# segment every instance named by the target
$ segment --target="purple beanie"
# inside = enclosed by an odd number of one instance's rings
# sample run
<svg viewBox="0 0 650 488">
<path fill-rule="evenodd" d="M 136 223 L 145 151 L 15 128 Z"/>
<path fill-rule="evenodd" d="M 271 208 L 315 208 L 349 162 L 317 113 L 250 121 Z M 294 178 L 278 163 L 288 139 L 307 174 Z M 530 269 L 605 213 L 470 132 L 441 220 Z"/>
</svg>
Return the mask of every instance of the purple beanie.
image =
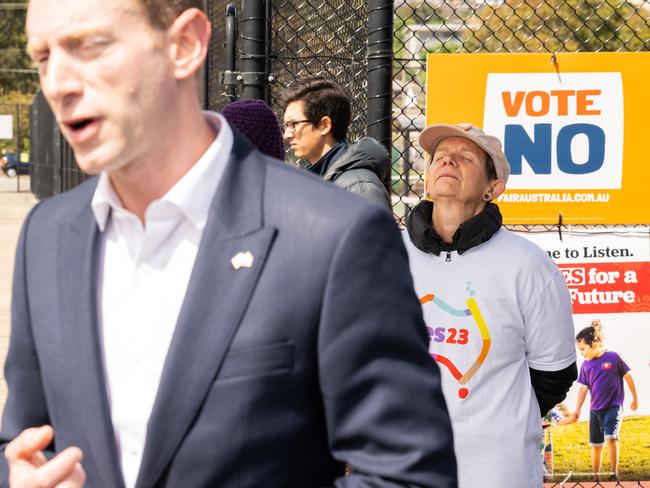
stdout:
<svg viewBox="0 0 650 488">
<path fill-rule="evenodd" d="M 281 129 L 277 118 L 271 109 L 264 101 L 257 99 L 248 99 L 229 103 L 222 109 L 221 113 L 229 123 L 246 137 L 262 152 L 270 156 L 282 160 L 286 159 Z"/>
</svg>

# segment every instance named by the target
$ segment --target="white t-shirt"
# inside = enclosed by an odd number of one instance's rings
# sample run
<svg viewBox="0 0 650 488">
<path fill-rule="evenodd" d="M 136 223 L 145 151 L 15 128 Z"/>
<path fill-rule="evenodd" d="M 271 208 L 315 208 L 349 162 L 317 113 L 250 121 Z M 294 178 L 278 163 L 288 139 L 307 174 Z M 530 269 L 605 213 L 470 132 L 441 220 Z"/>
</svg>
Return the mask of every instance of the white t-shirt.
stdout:
<svg viewBox="0 0 650 488">
<path fill-rule="evenodd" d="M 402 235 L 408 251 L 415 289 L 421 302 L 430 338 L 430 352 L 440 367 L 443 387 L 452 422 L 460 488 L 535 488 L 543 485 L 543 471 L 539 448 L 542 437 L 541 417 L 529 376 L 529 368 L 545 371 L 555 371 L 568 367 L 576 360 L 570 297 L 561 272 L 538 246 L 502 228 L 490 240 L 461 254 L 443 252 L 438 256 L 420 251 L 412 244 L 405 230 Z"/>
</svg>

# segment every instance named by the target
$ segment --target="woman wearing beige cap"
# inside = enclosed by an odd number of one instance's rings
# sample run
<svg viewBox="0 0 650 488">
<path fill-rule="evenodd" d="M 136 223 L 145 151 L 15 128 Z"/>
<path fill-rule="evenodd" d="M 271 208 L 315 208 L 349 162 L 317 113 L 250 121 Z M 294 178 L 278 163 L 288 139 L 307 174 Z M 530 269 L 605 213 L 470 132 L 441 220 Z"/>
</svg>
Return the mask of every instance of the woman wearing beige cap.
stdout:
<svg viewBox="0 0 650 488">
<path fill-rule="evenodd" d="M 429 126 L 421 133 L 420 144 L 432 156 L 428 165 L 426 187 L 428 198 L 413 208 L 408 218 L 404 239 L 409 255 L 415 288 L 421 301 L 430 339 L 430 353 L 442 369 L 443 387 L 453 425 L 455 449 L 458 462 L 460 488 L 535 488 L 543 486 L 543 473 L 539 445 L 542 438 L 541 419 L 551 407 L 562 400 L 577 375 L 570 297 L 562 274 L 542 250 L 529 241 L 504 229 L 499 208 L 493 202 L 505 189 L 510 170 L 498 139 L 469 124 Z"/>
</svg>

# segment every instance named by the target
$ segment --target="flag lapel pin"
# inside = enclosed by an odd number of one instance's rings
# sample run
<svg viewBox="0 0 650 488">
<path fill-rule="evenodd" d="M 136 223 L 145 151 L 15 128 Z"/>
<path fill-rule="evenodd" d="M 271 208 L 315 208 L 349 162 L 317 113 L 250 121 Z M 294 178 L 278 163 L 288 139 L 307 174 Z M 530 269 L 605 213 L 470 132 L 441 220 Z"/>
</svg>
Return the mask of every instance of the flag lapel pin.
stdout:
<svg viewBox="0 0 650 488">
<path fill-rule="evenodd" d="M 231 258 L 231 263 L 234 269 L 238 270 L 241 268 L 249 268 L 253 265 L 254 257 L 250 251 L 244 252 L 239 252 Z"/>
</svg>

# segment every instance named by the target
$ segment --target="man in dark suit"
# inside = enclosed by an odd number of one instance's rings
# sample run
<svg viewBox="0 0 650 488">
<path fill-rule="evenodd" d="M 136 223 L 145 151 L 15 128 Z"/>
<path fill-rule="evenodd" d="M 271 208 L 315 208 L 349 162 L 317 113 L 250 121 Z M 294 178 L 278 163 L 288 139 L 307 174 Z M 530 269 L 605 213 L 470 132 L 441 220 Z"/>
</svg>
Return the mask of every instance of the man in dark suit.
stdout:
<svg viewBox="0 0 650 488">
<path fill-rule="evenodd" d="M 84 0 L 31 0 L 28 12 L 29 53 L 39 70 L 42 89 L 83 171 L 99 175 L 68 193 L 41 202 L 25 221 L 17 249 L 12 310 L 13 323 L 5 373 L 9 390 L 0 439 L 5 456 L 0 466 L 0 482 L 14 487 L 250 487 L 397 486 L 456 487 L 456 471 L 449 420 L 440 388 L 438 371 L 428 356 L 420 307 L 412 289 L 406 254 L 394 222 L 384 210 L 261 154 L 241 139 L 218 114 L 199 111 L 196 75 L 206 55 L 211 26 L 198 1 Z M 347 463 L 352 474 L 342 476 Z"/>
</svg>

